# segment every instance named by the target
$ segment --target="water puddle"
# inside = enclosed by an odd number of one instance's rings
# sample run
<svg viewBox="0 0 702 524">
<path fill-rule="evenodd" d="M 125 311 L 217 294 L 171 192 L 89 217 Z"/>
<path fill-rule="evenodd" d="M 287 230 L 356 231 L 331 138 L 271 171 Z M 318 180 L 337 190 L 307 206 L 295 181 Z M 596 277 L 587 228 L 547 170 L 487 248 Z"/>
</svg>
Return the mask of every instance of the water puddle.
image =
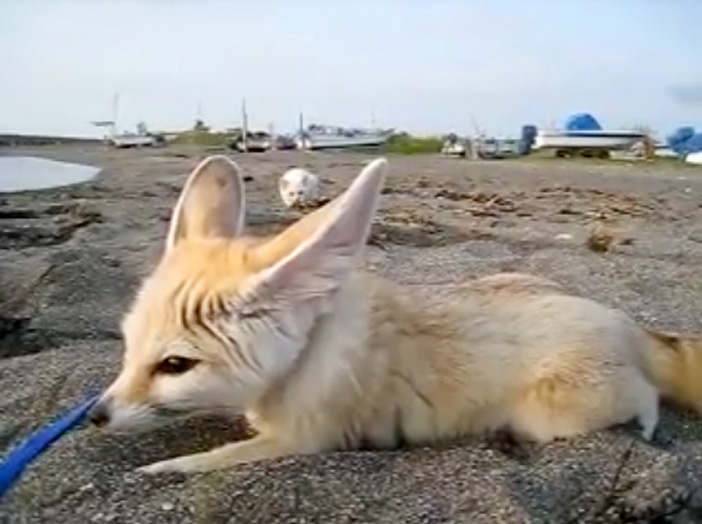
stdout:
<svg viewBox="0 0 702 524">
<path fill-rule="evenodd" d="M 0 157 L 0 192 L 11 192 L 46 189 L 87 182 L 96 176 L 100 172 L 100 168 L 94 166 L 64 162 L 35 157 L 25 157 L 21 156 L 5 157 Z"/>
</svg>

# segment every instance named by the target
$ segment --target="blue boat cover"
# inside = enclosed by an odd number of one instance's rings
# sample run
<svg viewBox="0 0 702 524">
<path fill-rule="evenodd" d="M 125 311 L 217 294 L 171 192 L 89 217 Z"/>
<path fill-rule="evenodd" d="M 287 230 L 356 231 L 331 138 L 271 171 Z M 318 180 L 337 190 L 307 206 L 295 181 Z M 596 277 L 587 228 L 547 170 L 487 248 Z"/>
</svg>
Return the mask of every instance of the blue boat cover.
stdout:
<svg viewBox="0 0 702 524">
<path fill-rule="evenodd" d="M 590 131 L 601 130 L 602 128 L 596 119 L 590 113 L 578 113 L 570 116 L 566 122 L 566 130 L 571 131 Z"/>
<path fill-rule="evenodd" d="M 667 137 L 667 141 L 668 145 L 673 151 L 679 155 L 684 155 L 697 152 L 702 152 L 702 133 L 697 133 L 693 127 L 685 126 L 677 129 L 674 133 Z"/>
</svg>

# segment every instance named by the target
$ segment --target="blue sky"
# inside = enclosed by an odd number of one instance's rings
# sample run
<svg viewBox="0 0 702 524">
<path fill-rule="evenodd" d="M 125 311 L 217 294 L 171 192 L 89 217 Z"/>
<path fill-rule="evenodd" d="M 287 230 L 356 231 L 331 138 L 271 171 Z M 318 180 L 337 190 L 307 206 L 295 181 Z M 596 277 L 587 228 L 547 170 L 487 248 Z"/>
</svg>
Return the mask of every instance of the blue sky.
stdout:
<svg viewBox="0 0 702 524">
<path fill-rule="evenodd" d="M 608 128 L 647 124 L 667 134 L 680 125 L 702 125 L 702 62 L 698 54 L 702 41 L 702 0 L 173 0 L 3 0 L 0 4 L 0 47 L 3 51 L 0 87 L 0 131 L 100 135 L 90 121 L 110 118 L 113 93 L 120 92 L 118 122 L 122 128 L 133 128 L 141 118 L 153 129 L 175 129 L 193 125 L 200 102 L 205 121 L 216 128 L 240 124 L 240 101 L 246 96 L 252 127 L 275 125 L 277 130 L 294 130 L 300 110 L 308 121 L 346 125 L 368 125 L 374 112 L 377 124 L 421 133 L 474 131 L 473 122 L 490 133 L 517 134 L 524 122 L 544 126 L 559 124 L 572 112 L 590 111 Z"/>
</svg>

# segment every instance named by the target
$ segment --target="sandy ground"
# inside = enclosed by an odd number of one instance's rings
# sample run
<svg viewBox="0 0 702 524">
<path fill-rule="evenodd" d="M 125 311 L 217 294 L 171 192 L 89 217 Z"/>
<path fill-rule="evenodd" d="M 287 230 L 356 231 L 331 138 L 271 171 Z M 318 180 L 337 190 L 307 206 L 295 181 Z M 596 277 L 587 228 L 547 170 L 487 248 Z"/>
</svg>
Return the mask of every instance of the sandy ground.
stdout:
<svg viewBox="0 0 702 524">
<path fill-rule="evenodd" d="M 450 522 L 650 522 L 657 515 L 670 514 L 658 522 L 702 522 L 702 422 L 689 415 L 666 410 L 653 444 L 640 442 L 635 427 L 624 427 L 540 448 L 516 448 L 496 442 L 466 441 L 430 448 L 377 452 L 344 452 L 261 463 L 208 474 L 144 477 L 134 473 L 134 467 L 165 457 L 206 448 L 234 437 L 237 430 L 217 420 L 197 420 L 138 435 L 107 437 L 91 427 L 72 432 L 38 460 L 0 505 L 1 522 L 351 523 Z M 438 293 L 457 280 L 504 270 L 527 271 L 553 278 L 574 290 L 623 309 L 642 322 L 662 328 L 702 332 L 702 172 L 691 168 L 551 161 L 479 162 L 431 157 L 390 157 L 391 172 L 370 244 L 368 266 L 423 293 Z M 99 147 L 66 146 L 13 152 L 95 164 L 105 169 L 94 182 L 69 188 L 0 196 L 0 447 L 4 450 L 93 388 L 105 386 L 117 372 L 120 356 L 119 321 L 138 284 L 159 255 L 170 211 L 188 172 L 206 153 L 197 150 L 109 151 Z M 237 157 L 252 179 L 247 183 L 251 232 L 274 232 L 300 215 L 283 209 L 275 190 L 278 177 L 286 168 L 302 164 L 324 176 L 323 193 L 336 196 L 361 168 L 368 155 L 282 152 Z M 585 245 L 590 226 L 600 220 L 616 231 L 616 241 L 608 252 L 595 252 Z"/>
</svg>

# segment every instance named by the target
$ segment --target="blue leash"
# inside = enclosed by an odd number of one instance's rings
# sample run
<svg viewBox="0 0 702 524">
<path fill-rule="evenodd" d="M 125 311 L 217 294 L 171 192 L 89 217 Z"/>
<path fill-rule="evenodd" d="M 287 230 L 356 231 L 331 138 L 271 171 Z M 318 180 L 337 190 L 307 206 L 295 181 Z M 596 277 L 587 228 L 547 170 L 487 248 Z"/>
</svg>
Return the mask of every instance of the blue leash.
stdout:
<svg viewBox="0 0 702 524">
<path fill-rule="evenodd" d="M 93 394 L 63 414 L 56 420 L 39 429 L 8 455 L 0 466 L 0 498 L 10 489 L 30 463 L 49 448 L 52 444 L 70 430 L 77 426 L 85 417 L 90 409 L 99 398 L 99 394 Z"/>
</svg>

